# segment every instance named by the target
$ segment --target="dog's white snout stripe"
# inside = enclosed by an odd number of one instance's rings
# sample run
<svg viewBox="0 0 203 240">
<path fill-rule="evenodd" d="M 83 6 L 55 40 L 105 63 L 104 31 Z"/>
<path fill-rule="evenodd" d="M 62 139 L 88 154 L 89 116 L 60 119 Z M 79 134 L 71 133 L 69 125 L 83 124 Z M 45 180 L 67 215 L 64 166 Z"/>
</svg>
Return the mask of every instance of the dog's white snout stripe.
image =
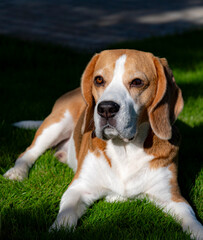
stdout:
<svg viewBox="0 0 203 240">
<path fill-rule="evenodd" d="M 127 56 L 125 54 L 121 56 L 120 56 L 116 62 L 115 66 L 114 71 L 113 77 L 111 82 L 105 90 L 99 101 L 99 103 L 103 101 L 113 101 L 117 103 L 118 105 L 121 101 L 121 99 L 125 96 L 121 96 L 123 95 L 123 89 L 125 93 L 127 90 L 124 85 L 123 82 L 123 77 L 125 70 L 125 64 Z"/>
</svg>

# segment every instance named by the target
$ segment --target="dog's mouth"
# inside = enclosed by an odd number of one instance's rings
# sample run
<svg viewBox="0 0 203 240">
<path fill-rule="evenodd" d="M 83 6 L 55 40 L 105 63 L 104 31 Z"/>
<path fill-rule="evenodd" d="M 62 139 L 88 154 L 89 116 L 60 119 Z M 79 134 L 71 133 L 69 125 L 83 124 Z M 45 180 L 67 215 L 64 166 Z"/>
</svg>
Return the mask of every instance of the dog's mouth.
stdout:
<svg viewBox="0 0 203 240">
<path fill-rule="evenodd" d="M 124 141 L 125 142 L 130 142 L 134 140 L 135 136 L 128 138 L 122 136 L 116 128 L 108 124 L 102 129 L 102 139 L 104 140 L 108 140 L 117 138 Z"/>
<path fill-rule="evenodd" d="M 119 134 L 117 130 L 113 127 L 108 124 L 102 129 L 102 137 L 105 141 L 106 140 L 112 139 L 118 137 Z"/>
</svg>

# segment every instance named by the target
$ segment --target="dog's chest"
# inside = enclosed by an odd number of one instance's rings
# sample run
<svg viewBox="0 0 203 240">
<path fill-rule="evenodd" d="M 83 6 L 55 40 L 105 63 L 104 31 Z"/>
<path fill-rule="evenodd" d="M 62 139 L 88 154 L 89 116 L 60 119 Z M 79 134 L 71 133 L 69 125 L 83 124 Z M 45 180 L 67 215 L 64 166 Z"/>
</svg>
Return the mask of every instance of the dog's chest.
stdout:
<svg viewBox="0 0 203 240">
<path fill-rule="evenodd" d="M 151 175 L 151 171 L 149 167 L 149 161 L 153 159 L 154 157 L 146 154 L 141 146 L 139 147 L 133 144 L 126 144 L 125 146 L 121 144 L 116 145 L 109 141 L 108 142 L 106 150 L 106 154 L 110 160 L 111 164 L 109 164 L 103 152 L 100 156 L 96 156 L 93 152 L 88 152 L 83 164 L 82 169 L 80 173 L 80 179 L 85 182 L 92 188 L 96 189 L 101 192 L 104 191 L 104 195 L 108 195 L 115 194 L 125 197 L 132 197 L 141 193 L 144 192 L 148 182 L 150 182 Z"/>
<path fill-rule="evenodd" d="M 119 145 L 112 144 L 109 140 L 105 152 L 105 155 L 102 151 L 99 156 L 93 152 L 88 151 L 81 168 L 78 179 L 81 184 L 86 186 L 86 191 L 90 193 L 93 191 L 95 196 L 108 196 L 111 198 L 115 196 L 121 196 L 121 198 L 133 198 L 140 194 L 145 193 L 153 196 L 154 194 L 164 196 L 168 194 L 169 184 L 171 177 L 171 173 L 167 167 L 155 169 L 150 168 L 150 161 L 155 157 L 145 153 L 143 148 L 133 144 Z M 111 164 L 110 165 L 106 158 L 107 154 Z"/>
<path fill-rule="evenodd" d="M 110 140 L 107 146 L 107 152 L 106 152 L 108 156 L 111 160 L 111 177 L 113 185 L 112 190 L 116 191 L 120 194 L 129 197 L 143 192 L 145 186 L 150 176 L 149 161 L 153 159 L 154 157 L 150 155 L 146 154 L 141 146 L 137 146 L 132 143 L 127 144 L 123 146 L 118 144 L 119 145 L 115 145 Z"/>
</svg>

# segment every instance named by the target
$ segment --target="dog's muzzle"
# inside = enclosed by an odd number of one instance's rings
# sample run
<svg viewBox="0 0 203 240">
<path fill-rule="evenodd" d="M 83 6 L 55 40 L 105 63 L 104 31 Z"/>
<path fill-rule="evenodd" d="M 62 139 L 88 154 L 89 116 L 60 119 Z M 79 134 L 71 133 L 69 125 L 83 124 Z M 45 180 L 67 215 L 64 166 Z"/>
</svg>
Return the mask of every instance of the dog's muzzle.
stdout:
<svg viewBox="0 0 203 240">
<path fill-rule="evenodd" d="M 111 101 L 104 101 L 100 102 L 97 108 L 97 112 L 101 118 L 100 121 L 100 126 L 102 129 L 102 133 L 103 139 L 107 140 L 112 138 L 118 135 L 116 128 L 117 121 L 116 121 L 115 117 L 119 111 L 120 107 L 120 105 L 115 102 Z"/>
<path fill-rule="evenodd" d="M 132 141 L 133 140 L 136 133 L 136 113 L 133 108 L 133 105 L 123 103 L 119 104 L 117 102 L 113 101 L 101 101 L 97 106 L 95 110 L 95 133 L 97 137 L 106 140 L 118 138 L 126 142 Z"/>
</svg>

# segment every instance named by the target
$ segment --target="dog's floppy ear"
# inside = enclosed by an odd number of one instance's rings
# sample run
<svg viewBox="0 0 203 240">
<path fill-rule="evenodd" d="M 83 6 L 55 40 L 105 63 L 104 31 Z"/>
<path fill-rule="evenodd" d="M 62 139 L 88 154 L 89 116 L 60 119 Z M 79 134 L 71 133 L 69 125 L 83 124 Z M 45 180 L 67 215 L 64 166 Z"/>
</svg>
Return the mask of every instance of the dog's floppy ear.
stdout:
<svg viewBox="0 0 203 240">
<path fill-rule="evenodd" d="M 94 125 L 93 121 L 94 105 L 94 100 L 92 94 L 93 75 L 96 63 L 99 57 L 99 54 L 95 54 L 90 61 L 87 66 L 82 76 L 81 85 L 82 94 L 85 101 L 87 105 L 85 112 L 84 120 L 82 128 L 82 134 L 88 131 L 93 130 Z"/>
<path fill-rule="evenodd" d="M 166 58 L 160 58 L 154 57 L 154 63 L 156 68 L 157 76 L 157 88 L 156 92 L 155 97 L 149 109 L 149 119 L 152 129 L 157 136 L 161 139 L 165 140 L 169 140 L 172 136 L 172 125 L 175 121 L 182 110 L 184 104 L 181 91 L 177 85 L 176 85 L 174 77 L 172 72 L 168 65 Z"/>
</svg>

